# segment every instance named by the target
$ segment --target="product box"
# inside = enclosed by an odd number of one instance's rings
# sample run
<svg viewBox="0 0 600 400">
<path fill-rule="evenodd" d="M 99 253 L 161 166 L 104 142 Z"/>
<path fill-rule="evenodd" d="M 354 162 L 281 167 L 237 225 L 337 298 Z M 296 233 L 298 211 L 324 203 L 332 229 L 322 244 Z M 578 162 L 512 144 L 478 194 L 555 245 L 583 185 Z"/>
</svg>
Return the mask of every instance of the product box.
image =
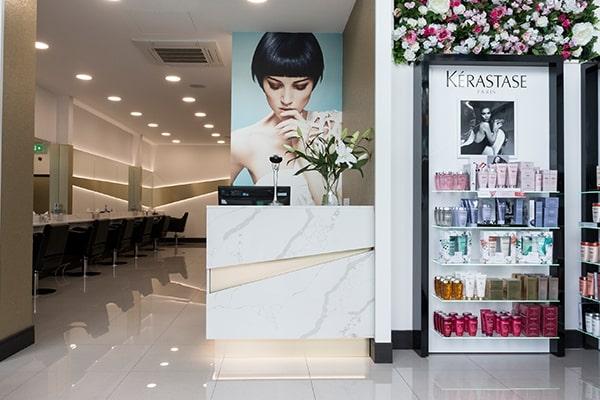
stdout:
<svg viewBox="0 0 600 400">
<path fill-rule="evenodd" d="M 547 264 L 552 263 L 553 259 L 553 233 L 544 231 L 542 232 L 520 232 L 517 234 L 516 249 L 516 263 Z"/>
<path fill-rule="evenodd" d="M 535 219 L 534 226 L 537 227 L 543 227 L 544 225 L 544 198 L 540 198 L 535 200 Z"/>
<path fill-rule="evenodd" d="M 525 216 L 524 212 L 525 212 L 524 200 L 522 199 L 515 199 L 513 203 L 513 215 L 512 224 L 515 225 L 521 226 L 525 225 Z"/>
<path fill-rule="evenodd" d="M 548 280 L 549 282 L 548 276 L 539 276 L 538 279 L 538 299 L 541 300 L 547 300 L 548 298 Z"/>
<path fill-rule="evenodd" d="M 549 277 L 548 280 L 548 300 L 558 300 L 559 298 L 559 278 L 557 277 Z"/>
<path fill-rule="evenodd" d="M 556 337 L 558 333 L 558 307 L 554 306 L 545 305 L 541 307 L 542 313 L 542 327 L 541 325 L 542 336 L 549 337 Z"/>
<path fill-rule="evenodd" d="M 543 170 L 542 173 L 542 190 L 545 191 L 552 192 L 557 191 L 558 170 Z"/>
<path fill-rule="evenodd" d="M 517 247 L 517 237 L 515 232 L 503 231 L 486 231 L 480 233 L 480 251 L 481 261 L 486 264 L 495 264 L 516 263 Z"/>
<path fill-rule="evenodd" d="M 524 280 L 524 293 L 523 300 L 539 300 L 538 285 L 538 277 L 532 276 L 526 276 Z"/>
<path fill-rule="evenodd" d="M 471 261 L 472 247 L 472 233 L 467 231 L 445 231 L 440 233 L 440 237 L 439 241 L 440 245 L 439 254 L 440 261 L 444 263 L 468 263 Z"/>
<path fill-rule="evenodd" d="M 504 293 L 503 280 L 496 278 L 488 278 L 486 281 L 486 291 L 485 298 L 489 300 L 504 300 Z"/>
<path fill-rule="evenodd" d="M 549 197 L 545 198 L 544 197 L 543 224 L 544 227 L 557 227 L 558 225 L 559 200 L 560 198 L 554 197 Z"/>
<path fill-rule="evenodd" d="M 526 192 L 527 191 L 535 191 L 535 170 L 533 162 L 519 162 L 519 185 L 522 191 Z"/>
<path fill-rule="evenodd" d="M 504 295 L 505 300 L 522 300 L 522 284 L 521 279 L 514 278 L 512 279 L 504 279 L 503 281 L 504 289 L 503 287 Z"/>
</svg>

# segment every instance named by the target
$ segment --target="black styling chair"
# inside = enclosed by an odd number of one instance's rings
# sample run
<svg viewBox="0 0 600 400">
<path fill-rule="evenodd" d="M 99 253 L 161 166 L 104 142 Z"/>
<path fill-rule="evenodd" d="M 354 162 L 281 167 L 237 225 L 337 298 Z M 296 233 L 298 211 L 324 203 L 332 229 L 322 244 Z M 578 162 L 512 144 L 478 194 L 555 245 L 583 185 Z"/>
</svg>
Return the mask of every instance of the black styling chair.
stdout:
<svg viewBox="0 0 600 400">
<path fill-rule="evenodd" d="M 134 258 L 144 257 L 148 256 L 145 254 L 139 254 L 140 248 L 148 244 L 152 243 L 152 232 L 154 217 L 148 216 L 138 220 L 137 219 L 134 229 L 131 242 L 134 252 Z"/>
<path fill-rule="evenodd" d="M 131 244 L 135 220 L 133 219 L 126 219 L 110 225 L 106 250 L 104 256 L 107 257 L 112 257 L 112 261 L 98 263 L 104 265 L 112 265 L 114 269 L 118 265 L 126 264 L 128 262 L 118 260 L 119 254 L 132 250 Z"/>
<path fill-rule="evenodd" d="M 34 280 L 33 284 L 34 292 L 34 296 L 51 294 L 57 291 L 55 289 L 45 288 L 39 288 L 39 279 L 53 274 L 62 266 L 67 240 L 69 227 L 67 224 L 55 225 L 44 225 L 43 233 L 34 235 L 34 257 L 33 268 Z"/>
<path fill-rule="evenodd" d="M 155 252 L 159 251 L 159 244 L 160 240 L 164 238 L 166 235 L 169 224 L 170 218 L 169 216 L 161 216 L 155 220 L 153 225 L 152 230 L 151 236 L 153 241 L 153 249 Z"/>
<path fill-rule="evenodd" d="M 178 247 L 178 239 L 180 235 L 184 233 L 189 213 L 185 212 L 181 218 L 170 218 L 168 229 L 168 232 L 173 232 L 175 240 L 175 246 Z"/>
<path fill-rule="evenodd" d="M 96 272 L 88 271 L 88 265 L 95 262 L 103 256 L 107 243 L 110 222 L 107 218 L 102 220 L 95 220 L 90 227 L 82 228 L 73 228 L 69 233 L 69 242 L 67 246 L 67 251 L 70 256 L 82 264 L 82 268 L 80 272 L 70 272 L 65 275 L 71 276 L 86 277 L 100 275 L 100 272 Z"/>
</svg>

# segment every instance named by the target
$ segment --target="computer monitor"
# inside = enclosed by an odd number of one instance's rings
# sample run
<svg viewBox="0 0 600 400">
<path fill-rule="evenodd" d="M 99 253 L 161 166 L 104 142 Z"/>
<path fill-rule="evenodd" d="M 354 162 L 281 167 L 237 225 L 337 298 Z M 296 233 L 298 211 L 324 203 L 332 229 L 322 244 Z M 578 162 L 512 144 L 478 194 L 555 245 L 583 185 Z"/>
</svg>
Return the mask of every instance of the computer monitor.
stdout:
<svg viewBox="0 0 600 400">
<path fill-rule="evenodd" d="M 268 205 L 272 203 L 273 199 L 273 194 L 274 188 L 271 186 L 219 186 L 218 191 L 218 204 L 222 206 L 235 205 Z M 278 200 L 282 205 L 289 206 L 290 202 L 291 187 L 287 186 L 282 186 L 277 188 L 278 194 Z"/>
</svg>

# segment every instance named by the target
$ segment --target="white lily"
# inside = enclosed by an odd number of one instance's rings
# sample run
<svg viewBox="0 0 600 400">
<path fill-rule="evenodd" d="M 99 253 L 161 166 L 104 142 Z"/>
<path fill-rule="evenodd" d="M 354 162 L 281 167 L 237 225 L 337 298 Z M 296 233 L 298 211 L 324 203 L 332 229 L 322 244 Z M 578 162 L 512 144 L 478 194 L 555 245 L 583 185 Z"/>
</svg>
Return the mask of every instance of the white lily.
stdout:
<svg viewBox="0 0 600 400">
<path fill-rule="evenodd" d="M 352 154 L 352 150 L 341 141 L 337 145 L 336 151 L 337 155 L 336 162 L 337 165 L 346 164 L 350 169 L 357 161 L 356 155 Z"/>
</svg>

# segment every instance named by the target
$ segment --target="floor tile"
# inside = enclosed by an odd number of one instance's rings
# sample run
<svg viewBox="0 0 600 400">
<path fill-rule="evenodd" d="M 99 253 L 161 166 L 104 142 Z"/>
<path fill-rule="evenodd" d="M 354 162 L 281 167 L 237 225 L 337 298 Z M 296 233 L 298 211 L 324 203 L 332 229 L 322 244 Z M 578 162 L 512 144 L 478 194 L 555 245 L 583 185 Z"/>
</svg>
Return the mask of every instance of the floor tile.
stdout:
<svg viewBox="0 0 600 400">
<path fill-rule="evenodd" d="M 180 346 L 175 348 L 167 345 L 158 344 L 153 346 L 135 366 L 134 371 L 167 371 L 190 372 L 195 371 L 207 374 L 216 378 L 221 364 L 221 359 L 215 358 L 211 346 Z"/>
<path fill-rule="evenodd" d="M 321 379 L 313 381 L 313 385 L 315 396 L 317 400 L 382 400 L 417 399 L 417 398 L 399 374 L 394 371 L 389 375 L 389 380 L 357 379 L 345 379 L 341 380 L 335 379 Z"/>
<path fill-rule="evenodd" d="M 392 376 L 395 372 L 391 364 L 374 364 L 370 357 L 308 357 L 307 362 L 311 379 L 315 380 L 326 379 L 352 379 L 361 380 L 368 379 L 386 381 L 390 381 Z"/>
<path fill-rule="evenodd" d="M 203 376 L 199 376 L 197 372 L 178 372 L 174 371 L 150 372 L 145 372 L 135 371 L 130 373 L 119 385 L 109 398 L 111 400 L 183 400 L 187 399 L 200 400 L 207 400 L 211 398 L 214 387 L 214 382 Z"/>
<path fill-rule="evenodd" d="M 289 380 L 300 379 L 309 379 L 309 372 L 305 358 L 234 358 L 224 357 L 218 379 L 219 380 L 237 380 L 260 379 L 285 379 Z"/>
<path fill-rule="evenodd" d="M 482 369 L 478 365 L 471 361 L 467 355 L 443 354 L 434 354 L 424 358 L 421 357 L 412 350 L 398 350 L 393 352 L 393 365 L 396 367 L 435 370 L 478 370 Z"/>
<path fill-rule="evenodd" d="M 314 400 L 315 398 L 310 380 L 253 380 L 249 381 L 239 380 L 237 381 L 218 381 L 215 388 L 212 400 L 263 400 L 267 399 L 272 400 Z"/>
</svg>

